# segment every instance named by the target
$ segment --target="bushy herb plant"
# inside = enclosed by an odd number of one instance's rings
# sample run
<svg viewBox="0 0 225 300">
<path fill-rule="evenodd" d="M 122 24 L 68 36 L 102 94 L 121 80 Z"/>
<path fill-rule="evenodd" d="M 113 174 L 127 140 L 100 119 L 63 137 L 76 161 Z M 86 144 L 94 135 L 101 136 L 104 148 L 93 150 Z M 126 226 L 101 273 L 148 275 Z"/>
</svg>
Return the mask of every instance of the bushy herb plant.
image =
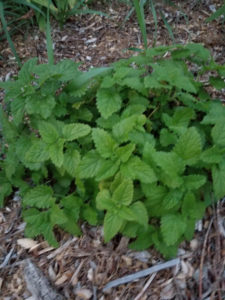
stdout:
<svg viewBox="0 0 225 300">
<path fill-rule="evenodd" d="M 225 67 L 215 63 L 207 50 L 197 43 L 184 46 L 179 45 L 149 49 L 145 53 L 129 59 L 121 60 L 108 69 L 95 69 L 85 73 L 78 71 L 76 64 L 67 60 L 54 65 L 37 65 L 35 59 L 28 61 L 23 67 L 16 80 L 0 84 L 5 90 L 5 100 L 1 111 L 2 145 L 0 181 L 1 203 L 17 189 L 22 197 L 23 217 L 26 223 L 25 233 L 29 238 L 41 235 L 53 246 L 57 246 L 54 230 L 55 225 L 75 235 L 80 234 L 80 223 L 84 220 L 93 225 L 103 224 L 105 242 L 109 241 L 118 233 L 127 236 L 131 239 L 130 247 L 134 249 L 144 249 L 154 245 L 166 258 L 175 255 L 181 240 L 192 238 L 196 221 L 202 218 L 207 206 L 225 195 L 225 109 L 219 99 L 212 99 L 207 90 L 224 88 Z"/>
</svg>

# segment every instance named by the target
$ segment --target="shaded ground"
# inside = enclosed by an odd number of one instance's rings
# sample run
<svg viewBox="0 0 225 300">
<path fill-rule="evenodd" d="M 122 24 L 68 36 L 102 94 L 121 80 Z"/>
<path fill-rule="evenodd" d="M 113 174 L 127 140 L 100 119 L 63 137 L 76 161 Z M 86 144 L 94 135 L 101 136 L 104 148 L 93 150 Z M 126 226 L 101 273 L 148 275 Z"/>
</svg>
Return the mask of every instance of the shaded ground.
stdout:
<svg viewBox="0 0 225 300">
<path fill-rule="evenodd" d="M 110 281 L 156 264 L 163 261 L 162 257 L 154 250 L 134 252 L 127 249 L 128 239 L 118 237 L 106 245 L 103 242 L 102 229 L 83 226 L 84 235 L 80 238 L 74 238 L 62 232 L 58 232 L 61 247 L 57 250 L 50 248 L 44 241 L 23 240 L 24 224 L 21 219 L 20 199 L 15 196 L 0 213 L 0 299 L 8 300 L 19 299 L 28 299 L 30 295 L 26 287 L 23 274 L 23 263 L 25 258 L 29 257 L 34 261 L 51 281 L 58 291 L 67 299 L 96 299 L 100 300 L 123 299 L 147 299 L 154 300 L 163 299 L 220 300 L 225 298 L 225 200 L 221 201 L 218 205 L 208 209 L 204 219 L 197 225 L 195 236 L 190 243 L 185 242 L 181 244 L 178 255 L 181 259 L 181 263 L 175 268 L 162 271 L 139 280 L 112 289 L 107 293 L 102 293 L 102 288 Z M 98 10 L 104 10 L 109 14 L 110 18 L 95 16 L 72 17 L 65 26 L 63 30 L 59 30 L 58 25 L 53 22 L 52 29 L 56 60 L 67 58 L 83 62 L 81 69 L 87 69 L 92 66 L 105 66 L 121 58 L 131 56 L 133 52 L 124 50 L 130 47 L 141 47 L 141 36 L 134 16 L 123 26 L 123 21 L 128 11 L 127 7 L 116 4 L 102 7 L 100 3 Z M 176 42 L 182 43 L 191 42 L 200 42 L 210 49 L 217 62 L 225 63 L 225 26 L 216 22 L 207 24 L 203 21 L 211 14 L 212 5 L 218 6 L 222 1 L 206 1 L 199 5 L 197 1 L 181 1 L 180 8 L 161 6 L 173 30 Z M 45 37 L 37 28 L 33 28 L 26 36 L 22 33 L 14 37 L 16 48 L 23 61 L 31 57 L 37 56 L 41 62 L 47 62 Z M 4 58 L 0 62 L 0 79 L 5 80 L 17 73 L 17 65 L 6 42 L 0 42 L 0 55 Z M 162 20 L 159 17 L 157 45 L 170 44 L 171 40 Z M 149 46 L 153 46 L 153 32 L 154 24 L 151 15 L 147 15 L 147 25 Z"/>
</svg>

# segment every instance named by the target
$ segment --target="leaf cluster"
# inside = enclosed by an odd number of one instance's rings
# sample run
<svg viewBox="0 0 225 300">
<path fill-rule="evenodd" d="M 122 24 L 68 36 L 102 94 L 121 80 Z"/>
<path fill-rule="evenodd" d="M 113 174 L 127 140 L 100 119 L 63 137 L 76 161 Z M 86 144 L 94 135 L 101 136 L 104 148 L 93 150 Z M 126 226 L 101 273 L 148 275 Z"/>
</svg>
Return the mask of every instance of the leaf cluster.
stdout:
<svg viewBox="0 0 225 300">
<path fill-rule="evenodd" d="M 80 234 L 79 223 L 84 220 L 93 225 L 103 224 L 105 242 L 109 241 L 118 233 L 129 237 L 132 241 L 130 247 L 134 249 L 144 249 L 154 245 L 166 258 L 175 255 L 179 244 L 183 239 L 192 239 L 196 221 L 202 218 L 206 207 L 225 195 L 224 177 L 225 173 L 225 109 L 219 99 L 212 99 L 207 91 L 208 87 L 219 89 L 224 88 L 225 67 L 215 63 L 207 50 L 198 44 L 189 44 L 185 46 L 177 45 L 150 49 L 138 56 L 119 61 L 107 69 L 95 69 L 85 73 L 80 72 L 76 63 L 66 60 L 54 65 L 37 65 L 35 59 L 28 61 L 23 67 L 16 80 L 0 84 L 5 90 L 4 110 L 1 108 L 1 121 L 4 149 L 0 160 L 1 194 L 1 204 L 17 187 L 23 199 L 23 216 L 27 225 L 26 235 L 32 237 L 42 234 L 48 242 L 56 247 L 57 243 L 54 235 L 55 225 L 73 234 Z M 208 79 L 202 83 L 202 77 Z"/>
</svg>

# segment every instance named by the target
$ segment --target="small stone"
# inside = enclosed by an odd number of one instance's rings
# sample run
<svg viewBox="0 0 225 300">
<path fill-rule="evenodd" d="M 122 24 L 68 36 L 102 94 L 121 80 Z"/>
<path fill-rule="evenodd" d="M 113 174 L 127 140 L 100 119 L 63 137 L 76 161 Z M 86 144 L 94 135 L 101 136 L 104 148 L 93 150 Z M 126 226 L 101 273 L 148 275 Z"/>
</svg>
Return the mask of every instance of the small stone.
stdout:
<svg viewBox="0 0 225 300">
<path fill-rule="evenodd" d="M 198 244 L 199 244 L 197 239 L 193 239 L 190 243 L 190 246 L 193 251 L 194 251 L 198 248 Z"/>
</svg>

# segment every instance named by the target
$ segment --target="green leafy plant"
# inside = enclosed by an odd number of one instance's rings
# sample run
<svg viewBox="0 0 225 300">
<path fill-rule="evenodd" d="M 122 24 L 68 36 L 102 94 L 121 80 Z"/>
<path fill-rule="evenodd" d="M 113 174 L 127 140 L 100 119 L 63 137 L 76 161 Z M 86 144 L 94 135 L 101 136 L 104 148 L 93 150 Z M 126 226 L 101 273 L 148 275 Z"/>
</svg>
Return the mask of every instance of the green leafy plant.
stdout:
<svg viewBox="0 0 225 300">
<path fill-rule="evenodd" d="M 119 61 L 107 69 L 93 69 L 86 73 L 78 71 L 78 65 L 70 61 L 63 61 L 55 65 L 37 65 L 35 59 L 28 61 L 23 67 L 15 81 L 0 83 L 6 94 L 0 117 L 4 150 L 1 156 L 0 188 L 1 204 L 17 188 L 23 200 L 23 216 L 26 223 L 26 235 L 30 237 L 41 235 L 53 245 L 58 245 L 53 231 L 58 226 L 73 234 L 80 234 L 79 224 L 84 220 L 93 225 L 103 224 L 106 243 L 119 233 L 131 239 L 130 247 L 134 249 L 144 249 L 153 245 L 166 257 L 174 256 L 181 241 L 192 238 L 196 221 L 202 218 L 206 207 L 225 195 L 224 177 L 225 173 L 225 108 L 218 99 L 212 99 L 207 91 L 208 87 L 220 89 L 224 88 L 225 67 L 215 63 L 207 50 L 198 44 L 189 44 L 185 46 L 177 45 L 150 49 L 136 57 Z M 201 79 L 202 75 L 209 80 L 203 83 Z"/>
</svg>

